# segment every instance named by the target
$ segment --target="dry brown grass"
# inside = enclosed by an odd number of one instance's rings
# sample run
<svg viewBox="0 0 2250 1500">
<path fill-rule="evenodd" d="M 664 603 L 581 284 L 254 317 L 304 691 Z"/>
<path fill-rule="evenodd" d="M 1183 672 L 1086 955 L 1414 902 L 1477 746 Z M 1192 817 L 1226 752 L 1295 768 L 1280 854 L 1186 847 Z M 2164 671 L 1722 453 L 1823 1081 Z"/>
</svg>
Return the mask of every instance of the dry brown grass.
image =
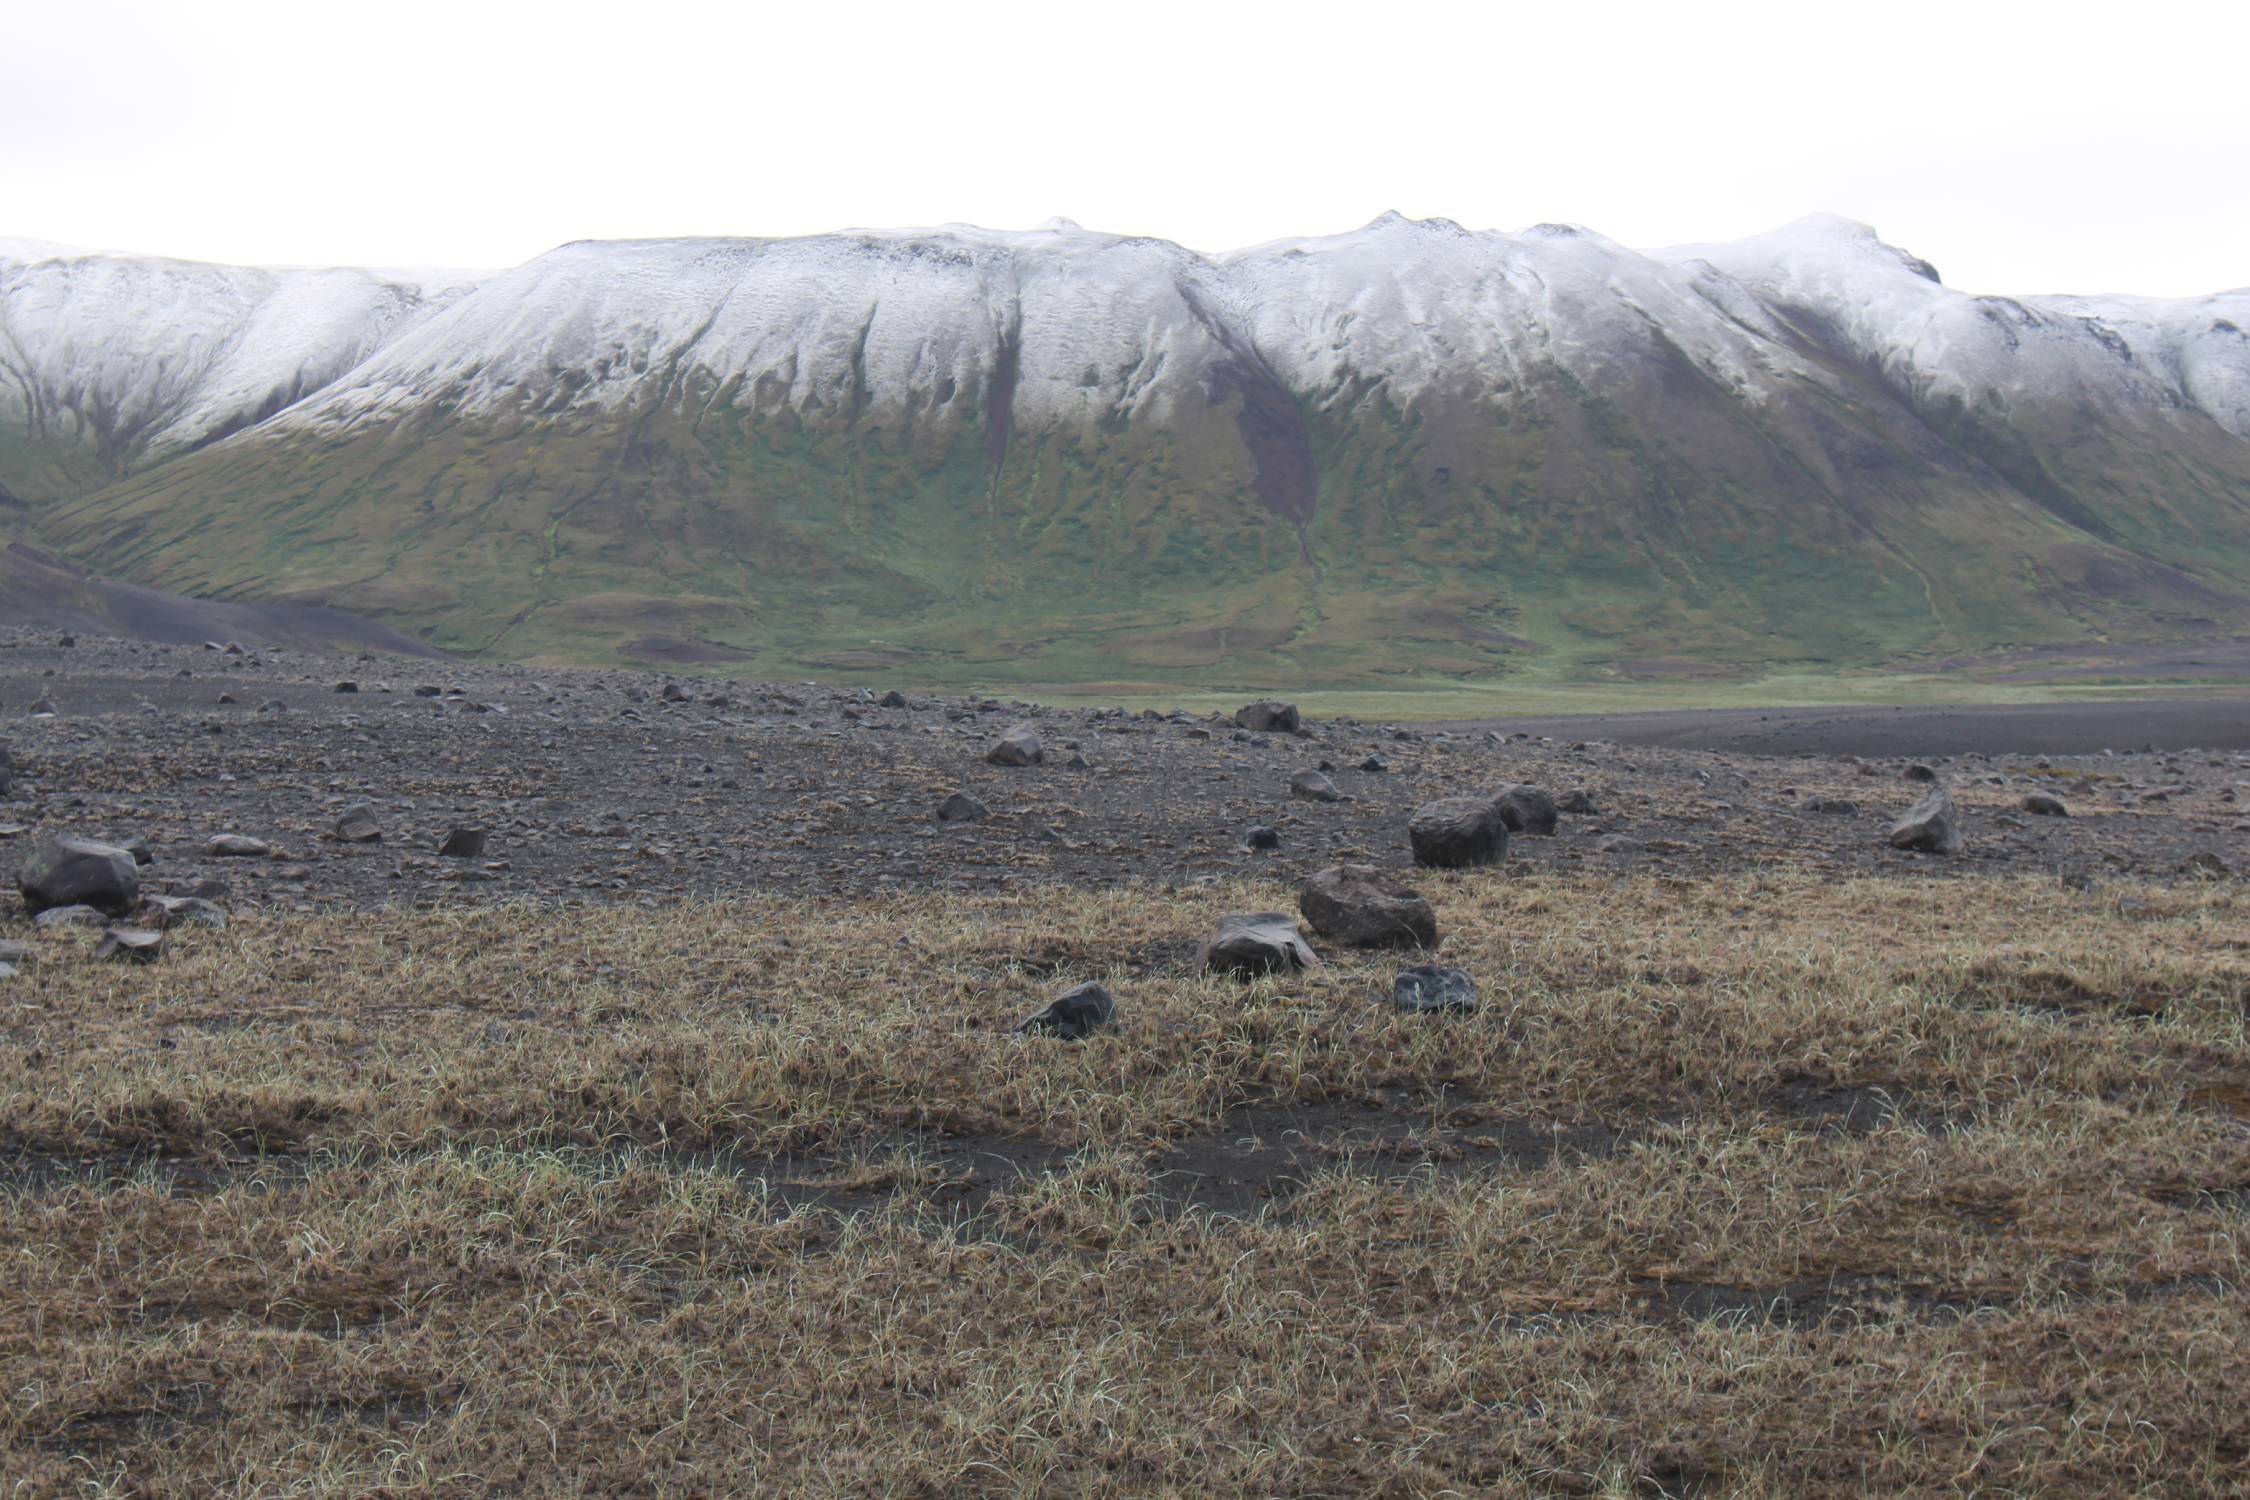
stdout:
<svg viewBox="0 0 2250 1500">
<path fill-rule="evenodd" d="M 323 917 L 184 935 L 153 970 L 81 964 L 66 933 L 0 995 L 0 1256 L 0 1471 L 22 1494 L 1478 1494 L 2225 1493 L 2250 1489 L 2240 1396 L 2250 1369 L 2243 1282 L 2250 1172 L 2250 902 L 2224 885 L 2097 893 L 2027 882 L 1846 883 L 1778 876 L 1686 881 L 1428 879 L 1455 960 L 1480 975 L 1485 1011 L 1436 1023 L 1395 1018 L 1368 998 L 1399 960 L 1347 957 L 1315 975 L 1243 986 L 1188 975 L 1191 948 L 1220 912 L 1287 903 L 1274 889 L 732 904 L 718 908 Z M 1252 1211 L 1223 1213 L 1177 1169 L 1314 1118 L 1333 1126 Z M 1075 976 L 1110 979 L 1125 1013 L 1120 1033 L 1079 1047 L 1016 1037 L 1008 1028 Z M 967 1180 L 965 1141 L 1028 1166 Z"/>
</svg>

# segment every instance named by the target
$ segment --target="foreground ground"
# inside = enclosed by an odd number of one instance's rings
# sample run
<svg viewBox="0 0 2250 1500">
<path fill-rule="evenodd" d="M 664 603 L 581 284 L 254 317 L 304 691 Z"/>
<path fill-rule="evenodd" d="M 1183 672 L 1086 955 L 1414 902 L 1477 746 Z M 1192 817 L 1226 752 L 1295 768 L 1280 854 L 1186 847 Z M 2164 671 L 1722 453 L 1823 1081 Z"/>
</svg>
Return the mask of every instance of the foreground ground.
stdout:
<svg viewBox="0 0 2250 1500">
<path fill-rule="evenodd" d="M 999 716 L 936 700 L 889 711 L 805 689 L 662 707 L 647 678 L 464 683 L 499 713 L 377 691 L 341 696 L 295 663 L 213 666 L 217 652 L 56 676 L 25 646 L 0 691 L 10 721 L 40 692 L 63 712 L 12 734 L 27 784 L 0 807 L 5 826 L 152 836 L 151 880 L 231 880 L 226 930 L 177 929 L 154 967 L 92 963 L 93 931 L 0 926 L 32 952 L 0 1000 L 0 1493 L 144 1495 L 1689 1495 L 2242 1493 L 2250 1484 L 2240 1393 L 2250 1376 L 2250 902 L 2234 879 L 2181 872 L 2193 852 L 2235 859 L 2232 753 L 1940 761 L 1971 817 L 1967 857 L 1909 857 L 1879 837 L 1916 788 L 1892 765 L 1378 731 L 1350 724 L 1261 742 L 1197 723 L 1037 716 L 1050 741 L 1081 739 L 1088 768 L 983 766 Z M 1294 906 L 1294 879 L 1348 849 L 1402 866 L 1396 823 L 1417 796 L 1521 777 L 1589 789 L 1601 806 L 1496 870 L 1414 876 L 1484 998 L 1475 1016 L 1401 1018 L 1376 1000 L 1406 957 L 1327 948 L 1319 970 L 1246 984 L 1198 975 L 1194 949 L 1222 913 Z M 1077 1046 L 1017 1034 L 1019 1020 L 1078 978 L 1105 979 L 1122 1010 L 1118 1030 Z M 449 881 L 425 835 L 494 810 L 494 856 Z M 320 842 L 332 805 L 381 794 L 393 829 L 382 846 Z M 1273 782 L 1325 755 L 1357 801 L 1294 803 Z M 293 845 L 269 860 L 207 860 L 198 841 L 223 825 Z M 2061 787 L 2080 815 L 2010 828 L 2004 809 L 2024 786 Z M 993 803 L 986 823 L 934 825 L 927 803 L 955 784 Z M 1277 856 L 1234 848 L 1252 817 L 1282 828 Z M 1587 825 L 1630 831 L 1642 853 L 1599 854 Z M 1813 795 L 1855 798 L 1860 815 L 1802 812 Z M 624 835 L 543 797 L 617 811 Z"/>
<path fill-rule="evenodd" d="M 2250 1483 L 2239 1394 L 2250 1374 L 2250 1057 L 2242 1031 L 2250 909 L 2231 888 L 2074 892 L 2031 879 L 1956 885 L 1739 876 L 1681 882 L 1457 877 L 1425 882 L 1486 997 L 1480 1015 L 1410 1024 L 1371 1001 L 1396 961 L 1347 957 L 1297 981 L 1197 979 L 1175 957 L 1222 911 L 1285 901 L 1283 890 L 733 903 L 724 908 L 267 918 L 192 937 L 146 971 L 84 964 L 59 934 L 9 998 L 0 1131 L 10 1143 L 0 1221 L 14 1292 L 0 1307 L 1 1461 L 21 1493 L 1050 1494 L 2222 1493 Z M 1073 1047 L 1009 1030 L 1063 981 L 1108 977 L 1125 1013 L 1117 1034 Z"/>
</svg>

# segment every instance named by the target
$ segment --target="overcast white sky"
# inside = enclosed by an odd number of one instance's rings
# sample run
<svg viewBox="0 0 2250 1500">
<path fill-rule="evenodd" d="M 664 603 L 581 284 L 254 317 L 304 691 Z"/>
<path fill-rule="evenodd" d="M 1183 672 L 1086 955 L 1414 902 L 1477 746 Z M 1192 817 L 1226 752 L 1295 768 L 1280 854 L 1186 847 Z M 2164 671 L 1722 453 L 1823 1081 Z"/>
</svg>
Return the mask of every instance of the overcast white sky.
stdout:
<svg viewBox="0 0 2250 1500">
<path fill-rule="evenodd" d="M 41 5 L 0 5 L 0 235 L 244 262 L 504 266 L 574 238 L 702 234 L 766 235 L 957 220 L 1022 228 L 1054 214 L 1211 250 L 1356 226 L 1387 208 L 1493 229 L 1569 220 L 1638 246 L 1738 237 L 1817 210 L 1860 217 L 1970 291 L 2192 293 L 2250 284 L 2249 6 L 2008 4 L 1425 4 L 1121 0 L 1099 5 L 982 0 L 701 6 L 649 0 L 527 5 L 421 0 Z"/>
</svg>

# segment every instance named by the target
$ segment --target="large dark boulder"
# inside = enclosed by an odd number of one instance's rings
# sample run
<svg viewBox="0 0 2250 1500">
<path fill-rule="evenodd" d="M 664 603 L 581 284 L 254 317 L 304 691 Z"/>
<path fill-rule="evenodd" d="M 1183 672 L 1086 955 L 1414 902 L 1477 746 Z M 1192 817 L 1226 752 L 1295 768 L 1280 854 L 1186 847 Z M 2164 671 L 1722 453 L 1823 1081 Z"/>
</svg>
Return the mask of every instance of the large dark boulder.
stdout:
<svg viewBox="0 0 2250 1500">
<path fill-rule="evenodd" d="M 1233 718 L 1238 726 L 1253 732 L 1296 734 L 1301 730 L 1301 719 L 1297 705 L 1282 700 L 1268 699 L 1247 705 L 1237 711 Z"/>
<path fill-rule="evenodd" d="M 1244 978 L 1279 972 L 1284 973 L 1317 967 L 1318 960 L 1292 920 L 1284 913 L 1269 912 L 1223 917 L 1217 933 L 1203 946 L 1198 967 L 1208 972 L 1228 974 Z"/>
<path fill-rule="evenodd" d="M 1300 890 L 1299 904 L 1303 916 L 1316 934 L 1354 947 L 1436 947 L 1438 938 L 1434 908 L 1422 895 L 1363 863 L 1327 867 L 1311 875 Z"/>
<path fill-rule="evenodd" d="M 1959 814 L 1948 791 L 1940 786 L 1913 806 L 1891 829 L 1888 843 L 1897 848 L 1953 855 L 1964 852 L 1965 840 Z"/>
<path fill-rule="evenodd" d="M 43 844 L 27 858 L 18 871 L 18 885 L 27 909 L 34 914 L 55 908 L 83 905 L 112 916 L 123 917 L 138 909 L 140 897 L 138 870 L 132 855 L 122 848 L 77 838 L 57 837 Z"/>
<path fill-rule="evenodd" d="M 1497 800 L 1486 797 L 1450 797 L 1428 803 L 1417 809 L 1410 819 L 1408 832 L 1416 864 L 1441 868 L 1459 868 L 1493 864 L 1506 857 L 1508 830 Z"/>
<path fill-rule="evenodd" d="M 1510 832 L 1538 836 L 1553 836 L 1560 824 L 1556 799 L 1543 789 L 1526 784 L 1515 784 L 1504 789 L 1495 799 L 1503 821 Z"/>
</svg>

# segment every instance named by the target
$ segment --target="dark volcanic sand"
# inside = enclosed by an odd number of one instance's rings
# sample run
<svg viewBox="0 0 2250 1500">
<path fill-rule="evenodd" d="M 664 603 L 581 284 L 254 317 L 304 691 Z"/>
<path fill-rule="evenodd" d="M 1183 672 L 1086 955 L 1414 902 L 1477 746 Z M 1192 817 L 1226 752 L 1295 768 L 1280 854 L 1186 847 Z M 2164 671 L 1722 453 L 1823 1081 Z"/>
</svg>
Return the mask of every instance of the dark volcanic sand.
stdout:
<svg viewBox="0 0 2250 1500">
<path fill-rule="evenodd" d="M 1443 726 L 1455 730 L 1499 729 L 1564 739 L 1602 738 L 1627 744 L 1775 756 L 2097 755 L 2104 750 L 2250 750 L 2250 699 L 2177 697 L 2134 700 L 2105 699 L 2081 703 L 1910 707 L 1873 706 L 1667 711 L 1596 715 L 1522 717 Z"/>
<path fill-rule="evenodd" d="M 1419 801 L 1521 781 L 1590 793 L 1600 812 L 1565 816 L 1559 837 L 1515 840 L 1514 873 L 1583 869 L 1684 874 L 1774 866 L 1861 872 L 2173 877 L 2198 852 L 2239 864 L 2238 783 L 2250 786 L 2250 756 L 2236 750 L 2039 756 L 2001 752 L 2090 723 L 2070 745 L 2242 740 L 2238 705 L 2099 705 L 2088 709 L 1852 710 L 1512 721 L 1501 731 L 1315 722 L 1308 737 L 1252 736 L 1225 722 L 925 697 L 888 709 L 861 691 L 688 680 L 692 703 L 663 704 L 660 674 L 569 671 L 178 647 L 0 632 L 0 741 L 12 745 L 19 783 L 0 807 L 0 870 L 47 832 L 153 842 L 155 889 L 222 879 L 234 906 L 320 907 L 531 899 L 631 900 L 773 888 L 807 894 L 1300 876 L 1345 857 L 1406 866 L 1405 820 Z M 1855 767 L 1829 751 L 1910 746 L 1935 765 L 1967 812 L 1969 854 L 1950 860 L 1888 849 L 1886 828 L 1925 788 L 1903 779 L 1898 759 Z M 1045 737 L 1048 763 L 1019 770 L 985 765 L 984 750 L 1019 720 Z M 361 846 L 325 838 L 341 808 L 374 803 L 385 841 Z M 1324 805 L 1289 795 L 1290 773 L 1326 762 L 1348 801 Z M 484 860 L 438 859 L 435 846 L 454 823 L 491 829 Z M 209 858 L 203 845 L 220 831 L 262 837 L 280 850 L 272 859 Z M 1735 735 L 1725 751 L 1620 745 L 1624 735 Z M 2017 819 L 2013 804 L 2033 788 L 2057 791 L 2079 817 Z M 934 807 L 957 788 L 990 806 L 987 822 L 940 824 Z M 1280 830 L 1279 853 L 1247 853 L 1241 838 L 1257 822 Z M 1814 797 L 1858 802 L 1854 815 L 1806 811 Z M 1599 852 L 1606 833 L 1629 834 L 1638 852 Z M 29 705 L 52 697 L 60 716 L 31 720 Z M 413 696 L 421 683 L 462 690 L 442 699 Z M 1373 752 L 1390 762 L 1384 773 L 1356 769 Z M 1076 746 L 1089 767 L 1064 766 Z"/>
</svg>

